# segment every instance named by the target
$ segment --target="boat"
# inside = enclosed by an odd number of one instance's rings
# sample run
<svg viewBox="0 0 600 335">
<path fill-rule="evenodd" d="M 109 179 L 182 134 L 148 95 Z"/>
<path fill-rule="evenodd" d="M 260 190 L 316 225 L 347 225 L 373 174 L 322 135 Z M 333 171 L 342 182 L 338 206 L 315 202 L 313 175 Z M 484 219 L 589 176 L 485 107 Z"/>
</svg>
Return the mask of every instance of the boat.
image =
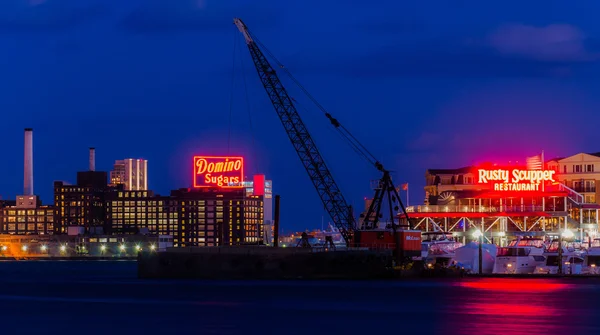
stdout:
<svg viewBox="0 0 600 335">
<path fill-rule="evenodd" d="M 582 268 L 582 274 L 596 275 L 600 274 L 600 239 L 596 238 L 591 243 L 584 256 L 584 260 Z"/>
<path fill-rule="evenodd" d="M 422 233 L 421 252 L 421 257 L 425 262 L 428 267 L 432 267 L 436 265 L 445 267 L 451 265 L 455 254 L 455 250 L 463 246 L 463 244 L 454 240 L 451 233 L 440 231 L 436 231 L 432 232 L 426 232 Z"/>
<path fill-rule="evenodd" d="M 468 272 L 477 273 L 479 272 L 479 243 L 471 242 L 464 246 L 460 247 L 455 250 L 455 255 L 452 261 L 453 265 Z M 494 244 L 484 244 L 482 246 L 482 273 L 489 274 L 493 272 L 497 251 L 497 246 Z"/>
<path fill-rule="evenodd" d="M 584 262 L 584 256 L 585 250 L 581 249 L 580 244 L 562 242 L 562 258 L 561 256 L 562 270 L 562 274 L 582 274 L 582 266 Z M 544 264 L 538 265 L 533 273 L 540 274 L 558 274 L 559 250 L 559 241 L 554 239 L 546 248 L 543 254 L 545 258 Z"/>
<path fill-rule="evenodd" d="M 530 274 L 534 272 L 537 266 L 545 264 L 545 258 L 544 254 L 545 248 L 544 240 L 540 238 L 522 237 L 518 237 L 517 239 L 510 242 L 508 246 L 499 248 L 497 254 L 493 273 L 498 274 Z"/>
</svg>

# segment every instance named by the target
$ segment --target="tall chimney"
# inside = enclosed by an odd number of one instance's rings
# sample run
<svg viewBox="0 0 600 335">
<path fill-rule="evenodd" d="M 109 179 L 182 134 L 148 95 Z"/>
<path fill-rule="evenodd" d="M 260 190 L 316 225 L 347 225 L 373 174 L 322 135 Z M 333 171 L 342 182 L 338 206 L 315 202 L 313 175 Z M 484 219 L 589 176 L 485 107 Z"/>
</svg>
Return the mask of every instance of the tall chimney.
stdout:
<svg viewBox="0 0 600 335">
<path fill-rule="evenodd" d="M 274 217 L 273 238 L 274 236 L 273 245 L 275 247 L 279 247 L 279 237 L 280 215 L 280 195 L 275 195 L 275 200 Z"/>
<path fill-rule="evenodd" d="M 89 170 L 91 171 L 95 171 L 95 148 L 91 147 L 90 149 L 89 147 Z"/>
<path fill-rule="evenodd" d="M 33 128 L 25 128 L 24 145 L 24 195 L 33 195 L 33 147 Z"/>
</svg>

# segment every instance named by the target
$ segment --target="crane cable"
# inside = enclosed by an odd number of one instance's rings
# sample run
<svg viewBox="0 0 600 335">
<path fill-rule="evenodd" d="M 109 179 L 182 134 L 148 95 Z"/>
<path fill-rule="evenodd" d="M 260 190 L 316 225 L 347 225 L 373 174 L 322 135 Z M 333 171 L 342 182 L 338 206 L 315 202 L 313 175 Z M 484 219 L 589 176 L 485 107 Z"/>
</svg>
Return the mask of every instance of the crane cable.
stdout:
<svg viewBox="0 0 600 335">
<path fill-rule="evenodd" d="M 248 89 L 246 74 L 245 67 L 244 57 L 240 57 L 241 70 L 243 79 L 244 90 L 245 94 L 245 100 L 247 109 L 249 126 L 251 135 L 251 148 L 255 149 L 255 132 L 253 127 L 251 110 Z M 255 154 L 254 157 L 254 166 L 256 173 L 260 173 L 258 166 L 258 160 Z"/>
<path fill-rule="evenodd" d="M 377 169 L 382 170 L 383 168 L 379 162 L 371 152 L 346 128 L 323 107 L 308 91 L 291 73 L 270 51 L 266 46 L 257 39 L 255 35 L 251 33 L 249 29 L 246 28 L 254 41 L 258 44 L 283 71 L 302 91 L 326 116 L 346 141 L 359 156 L 361 156 L 377 168 Z"/>
<path fill-rule="evenodd" d="M 291 73 L 259 40 L 255 40 L 266 52 L 292 81 L 299 87 L 302 91 L 325 115 L 344 138 L 349 145 L 361 156 L 375 166 L 378 161 L 371 152 L 348 131 L 337 119 L 332 117 L 331 115 L 308 91 Z"/>
</svg>

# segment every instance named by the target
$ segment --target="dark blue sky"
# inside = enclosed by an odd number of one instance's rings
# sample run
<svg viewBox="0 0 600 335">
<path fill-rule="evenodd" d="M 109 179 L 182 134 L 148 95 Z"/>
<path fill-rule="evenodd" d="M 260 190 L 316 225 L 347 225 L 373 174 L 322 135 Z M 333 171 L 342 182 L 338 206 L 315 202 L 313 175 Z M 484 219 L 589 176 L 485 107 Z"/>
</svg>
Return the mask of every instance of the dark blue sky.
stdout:
<svg viewBox="0 0 600 335">
<path fill-rule="evenodd" d="M 9 199 L 22 192 L 23 127 L 34 127 L 35 190 L 47 202 L 51 202 L 53 180 L 75 181 L 75 171 L 87 169 L 87 147 L 97 147 L 97 169 L 109 170 L 115 159 L 142 157 L 149 160 L 150 187 L 161 194 L 190 184 L 192 154 L 245 154 L 248 173 L 262 172 L 274 180 L 275 192 L 282 195 L 283 229 L 321 226 L 321 204 L 258 80 L 245 45 L 237 43 L 234 90 L 231 81 L 234 41 L 242 41 L 231 20 L 237 15 L 332 114 L 356 135 L 394 173 L 396 183 L 410 182 L 411 203 L 422 202 L 425 169 L 458 167 L 482 161 L 521 160 L 544 149 L 547 157 L 568 155 L 583 151 L 598 151 L 600 30 L 596 22 L 600 4 L 595 1 L 509 1 L 495 2 L 470 0 L 452 1 L 387 1 L 163 0 L 5 0 L 0 2 L 0 67 L 3 83 L 0 93 L 2 160 L 0 167 L 0 195 Z M 300 111 L 349 202 L 360 208 L 364 197 L 370 195 L 369 180 L 379 178 L 377 171 L 359 158 L 339 138 L 321 114 L 304 101 L 297 89 L 284 79 L 287 89 L 309 109 Z M 228 140 L 231 99 L 233 103 L 230 146 Z M 249 106 L 245 101 L 243 78 L 247 81 Z"/>
</svg>

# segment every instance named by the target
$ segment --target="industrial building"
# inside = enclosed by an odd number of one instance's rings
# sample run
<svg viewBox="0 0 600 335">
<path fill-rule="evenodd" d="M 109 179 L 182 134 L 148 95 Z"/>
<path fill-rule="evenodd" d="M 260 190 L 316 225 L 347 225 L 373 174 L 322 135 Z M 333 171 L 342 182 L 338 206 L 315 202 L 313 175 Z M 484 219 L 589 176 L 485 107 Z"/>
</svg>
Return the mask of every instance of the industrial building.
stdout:
<svg viewBox="0 0 600 335">
<path fill-rule="evenodd" d="M 18 195 L 15 203 L 4 202 L 2 203 L 0 219 L 1 225 L 1 231 L 12 234 L 27 235 L 43 235 L 52 234 L 54 229 L 54 212 L 52 207 L 48 206 L 43 206 L 39 197 L 34 194 L 33 181 L 33 128 L 26 128 L 24 131 L 24 171 L 23 179 L 24 183 L 24 190 L 23 195 Z"/>
<path fill-rule="evenodd" d="M 90 147 L 90 154 L 89 171 L 77 172 L 77 183 L 72 185 L 63 181 L 55 181 L 54 186 L 55 230 L 56 234 L 62 234 L 66 233 L 69 226 L 75 226 L 84 227 L 86 233 L 104 233 L 110 231 L 110 222 L 106 221 L 105 196 L 109 189 L 107 181 L 107 172 L 95 171 L 95 149 Z"/>
<path fill-rule="evenodd" d="M 152 233 L 159 233 L 168 234 L 177 231 L 177 220 L 169 220 L 169 202 L 162 200 L 158 200 L 152 191 L 128 191 L 121 187 L 112 188 L 107 191 L 105 196 L 106 204 L 106 219 L 110 224 L 109 233 L 114 234 L 134 234 L 145 229 Z"/>
<path fill-rule="evenodd" d="M 266 180 L 264 175 L 255 175 L 251 181 L 244 181 L 243 170 L 243 157 L 213 157 L 199 156 L 194 158 L 194 164 L 201 162 L 202 173 L 194 179 L 194 187 L 175 190 L 164 196 L 156 194 L 147 188 L 147 161 L 130 159 L 117 161 L 109 183 L 107 173 L 95 169 L 95 148 L 89 148 L 89 170 L 77 172 L 76 183 L 72 184 L 64 181 L 54 181 L 54 206 L 43 206 L 38 197 L 33 194 L 33 158 L 32 129 L 25 129 L 24 192 L 14 202 L 2 201 L 0 215 L 1 233 L 12 235 L 30 235 L 37 236 L 48 235 L 63 236 L 77 230 L 77 236 L 84 241 L 89 238 L 89 244 L 101 238 L 120 239 L 136 236 L 169 236 L 174 246 L 213 246 L 269 243 L 272 232 L 272 181 Z"/>
<path fill-rule="evenodd" d="M 129 191 L 134 190 L 136 191 L 141 190 L 148 190 L 148 178 L 147 171 L 148 161 L 143 159 L 135 159 L 130 158 L 116 161 L 115 162 L 113 169 L 110 173 L 110 185 L 115 186 L 120 184 L 124 185 L 124 189 Z"/>
</svg>

